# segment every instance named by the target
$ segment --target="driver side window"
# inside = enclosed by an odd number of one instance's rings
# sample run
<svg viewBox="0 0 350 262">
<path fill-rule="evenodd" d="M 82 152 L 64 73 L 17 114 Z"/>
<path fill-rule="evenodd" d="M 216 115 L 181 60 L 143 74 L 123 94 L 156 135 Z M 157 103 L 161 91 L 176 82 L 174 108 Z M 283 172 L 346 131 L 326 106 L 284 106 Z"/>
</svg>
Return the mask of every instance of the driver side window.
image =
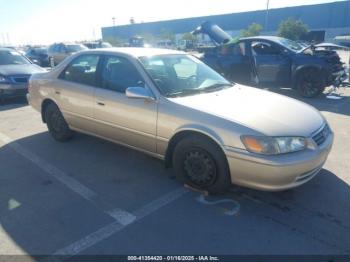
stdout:
<svg viewBox="0 0 350 262">
<path fill-rule="evenodd" d="M 262 41 L 253 41 L 251 45 L 253 55 L 257 56 L 264 55 L 277 55 L 281 54 L 281 49 L 277 46 L 271 43 Z"/>
</svg>

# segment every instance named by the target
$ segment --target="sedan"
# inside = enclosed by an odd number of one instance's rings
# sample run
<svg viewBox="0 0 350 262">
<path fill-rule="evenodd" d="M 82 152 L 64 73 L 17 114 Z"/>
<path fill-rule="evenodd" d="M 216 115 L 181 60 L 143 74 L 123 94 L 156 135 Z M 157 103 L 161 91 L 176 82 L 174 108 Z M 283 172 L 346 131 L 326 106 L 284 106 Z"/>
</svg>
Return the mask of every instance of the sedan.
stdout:
<svg viewBox="0 0 350 262">
<path fill-rule="evenodd" d="M 173 167 L 177 178 L 180 182 L 200 190 L 216 193 L 225 191 L 231 184 L 235 184 L 261 190 L 277 191 L 296 187 L 312 179 L 321 169 L 327 158 L 333 142 L 333 134 L 325 118 L 314 108 L 299 101 L 277 94 L 237 84 L 231 83 L 195 57 L 179 51 L 147 48 L 115 48 L 86 51 L 82 52 L 67 59 L 50 72 L 31 76 L 29 84 L 28 102 L 40 112 L 53 138 L 58 141 L 68 141 L 76 131 L 96 136 L 146 153 L 165 161 L 166 167 Z"/>
<path fill-rule="evenodd" d="M 11 97 L 25 96 L 27 92 L 27 83 L 30 75 L 34 73 L 45 72 L 44 69 L 34 64 L 29 60 L 14 49 L 4 48 L 0 48 L 0 99 L 2 100 L 6 98 Z"/>
</svg>

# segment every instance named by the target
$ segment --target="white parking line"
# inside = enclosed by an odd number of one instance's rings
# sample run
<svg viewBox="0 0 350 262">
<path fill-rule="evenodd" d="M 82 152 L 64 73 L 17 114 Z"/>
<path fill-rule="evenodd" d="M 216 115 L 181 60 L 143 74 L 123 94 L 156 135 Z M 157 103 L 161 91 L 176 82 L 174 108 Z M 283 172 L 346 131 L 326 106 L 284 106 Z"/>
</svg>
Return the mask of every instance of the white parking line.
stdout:
<svg viewBox="0 0 350 262">
<path fill-rule="evenodd" d="M 126 211 L 119 209 L 112 208 L 109 204 L 98 198 L 98 194 L 88 188 L 58 168 L 50 164 L 46 161 L 38 156 L 34 153 L 27 149 L 22 146 L 9 137 L 2 133 L 0 133 L 0 140 L 1 140 L 16 152 L 33 163 L 38 167 L 56 179 L 83 198 L 87 200 L 95 206 L 116 220 L 119 224 L 124 225 L 133 221 L 134 220 L 133 215 Z"/>
<path fill-rule="evenodd" d="M 126 225 L 122 225 L 116 222 L 112 223 L 77 241 L 68 246 L 61 249 L 57 251 L 51 256 L 44 259 L 41 261 L 62 261 L 67 259 L 72 256 L 76 255 L 111 236 L 127 227 L 127 226 L 132 224 L 153 213 L 163 207 L 171 203 L 184 195 L 190 191 L 184 188 L 180 188 L 161 197 L 153 201 L 139 209 L 134 212 L 136 219 Z"/>
<path fill-rule="evenodd" d="M 2 133 L 0 133 L 0 139 L 16 152 L 33 163 L 41 169 L 55 178 L 70 189 L 85 199 L 90 201 L 97 196 L 97 194 L 71 177 L 67 175 L 61 170 L 54 166 L 50 164 L 32 152 L 23 147 L 19 143 L 15 142 L 9 137 Z"/>
</svg>

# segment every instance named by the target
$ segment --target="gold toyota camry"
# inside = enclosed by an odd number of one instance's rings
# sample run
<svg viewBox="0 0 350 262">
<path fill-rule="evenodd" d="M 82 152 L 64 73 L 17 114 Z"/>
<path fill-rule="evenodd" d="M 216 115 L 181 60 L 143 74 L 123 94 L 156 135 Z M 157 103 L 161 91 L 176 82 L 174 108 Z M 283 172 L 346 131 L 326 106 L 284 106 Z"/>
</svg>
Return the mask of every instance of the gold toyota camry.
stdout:
<svg viewBox="0 0 350 262">
<path fill-rule="evenodd" d="M 145 48 L 116 48 L 80 52 L 66 59 L 50 72 L 37 74 L 30 77 L 28 100 L 33 107 L 40 112 L 53 138 L 59 141 L 68 141 L 76 131 L 96 136 L 146 153 L 165 161 L 166 166 L 173 167 L 178 180 L 193 187 L 214 193 L 223 191 L 232 184 L 236 184 L 256 189 L 273 191 L 284 190 L 298 186 L 312 179 L 319 172 L 326 160 L 333 142 L 333 134 L 324 117 L 313 107 L 296 100 L 270 92 L 232 83 L 194 57 L 183 52 L 168 50 Z"/>
</svg>

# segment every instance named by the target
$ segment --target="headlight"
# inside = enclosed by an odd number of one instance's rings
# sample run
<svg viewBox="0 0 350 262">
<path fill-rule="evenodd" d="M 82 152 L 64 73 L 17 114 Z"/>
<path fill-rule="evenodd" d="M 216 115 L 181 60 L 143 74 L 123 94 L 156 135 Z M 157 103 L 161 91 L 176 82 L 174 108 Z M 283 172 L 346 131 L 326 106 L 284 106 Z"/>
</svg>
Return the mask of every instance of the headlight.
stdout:
<svg viewBox="0 0 350 262">
<path fill-rule="evenodd" d="M 254 153 L 269 155 L 274 155 L 287 153 L 299 151 L 306 149 L 306 142 L 305 138 L 301 137 L 282 137 L 248 136 L 242 136 L 241 139 L 247 150 Z"/>
</svg>

